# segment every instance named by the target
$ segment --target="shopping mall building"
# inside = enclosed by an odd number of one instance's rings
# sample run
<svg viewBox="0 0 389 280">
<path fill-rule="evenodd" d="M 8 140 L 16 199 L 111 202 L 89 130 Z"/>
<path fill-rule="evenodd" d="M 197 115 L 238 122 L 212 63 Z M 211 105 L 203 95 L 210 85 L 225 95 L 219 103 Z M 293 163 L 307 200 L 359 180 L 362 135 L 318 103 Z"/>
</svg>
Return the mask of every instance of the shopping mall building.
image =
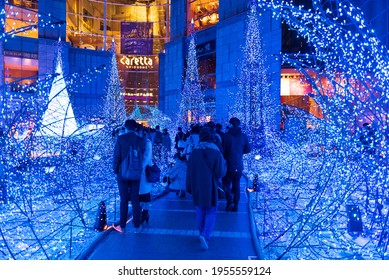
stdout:
<svg viewBox="0 0 389 280">
<path fill-rule="evenodd" d="M 205 94 L 208 118 L 216 121 L 225 122 L 228 118 L 229 95 L 237 91 L 237 80 L 241 61 L 250 0 L 31 0 L 9 0 L 0 2 L 1 7 L 6 12 L 1 15 L 4 28 L 1 44 L 0 63 L 0 84 L 4 90 L 12 94 L 3 110 L 3 118 L 20 108 L 20 104 L 27 93 L 20 90 L 22 86 L 32 84 L 49 73 L 54 73 L 54 63 L 60 39 L 63 56 L 63 68 L 65 80 L 69 81 L 89 70 L 105 66 L 106 71 L 98 71 L 91 74 L 91 81 L 77 85 L 77 80 L 67 87 L 76 118 L 98 119 L 102 102 L 106 93 L 106 84 L 112 49 L 114 49 L 125 98 L 127 111 L 131 112 L 136 104 L 141 108 L 148 106 L 156 107 L 174 118 L 178 109 L 184 74 L 188 36 L 193 26 L 196 33 L 197 55 L 202 88 Z M 275 56 L 282 51 L 301 51 L 304 47 L 304 42 L 289 32 L 287 27 L 271 17 L 271 13 L 263 13 L 258 17 L 261 25 L 264 50 L 268 58 L 270 91 L 275 104 L 283 103 L 298 106 L 313 114 L 321 114 L 316 105 L 306 95 L 306 85 L 301 85 L 299 74 L 282 66 Z M 388 1 L 355 0 L 356 4 L 365 10 L 368 18 L 375 27 L 380 39 L 388 46 L 388 24 L 380 24 L 388 21 Z M 295 0 L 297 4 L 310 1 L 304 0 Z"/>
</svg>

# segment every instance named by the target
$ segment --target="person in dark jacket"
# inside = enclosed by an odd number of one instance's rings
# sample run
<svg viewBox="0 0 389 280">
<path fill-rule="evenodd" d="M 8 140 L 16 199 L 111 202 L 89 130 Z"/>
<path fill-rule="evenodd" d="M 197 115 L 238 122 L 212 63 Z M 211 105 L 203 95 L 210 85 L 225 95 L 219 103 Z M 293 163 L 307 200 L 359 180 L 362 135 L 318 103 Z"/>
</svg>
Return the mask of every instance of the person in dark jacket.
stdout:
<svg viewBox="0 0 389 280">
<path fill-rule="evenodd" d="M 118 136 L 114 149 L 113 166 L 113 170 L 117 177 L 120 200 L 120 220 L 119 225 L 113 225 L 114 229 L 120 233 L 124 232 L 127 223 L 128 203 L 128 198 L 130 197 L 132 206 L 134 231 L 136 233 L 140 232 L 140 226 L 142 222 L 140 217 L 141 211 L 139 198 L 140 180 L 135 181 L 123 179 L 121 175 L 121 163 L 126 157 L 130 146 L 139 146 L 142 156 L 145 152 L 146 142 L 145 138 L 140 137 L 136 132 L 137 124 L 135 120 L 131 119 L 132 120 L 126 120 L 125 125 L 127 132 L 125 134 Z"/>
<path fill-rule="evenodd" d="M 232 211 L 237 212 L 240 199 L 240 180 L 242 175 L 243 169 L 243 154 L 248 154 L 251 150 L 247 136 L 241 131 L 240 125 L 240 121 L 238 118 L 232 117 L 229 122 L 231 124 L 231 128 L 225 134 L 223 138 L 223 143 L 224 157 L 227 163 L 227 171 L 226 175 L 223 179 L 224 186 L 226 198 L 227 202 L 226 211 Z"/>
<path fill-rule="evenodd" d="M 213 230 L 217 212 L 218 190 L 217 181 L 226 174 L 226 165 L 223 156 L 217 147 L 213 142 L 212 130 L 208 127 L 204 127 L 200 130 L 199 137 L 199 143 L 192 153 L 188 161 L 186 183 L 186 191 L 192 195 L 193 203 L 195 207 L 200 238 L 201 246 L 204 250 L 208 250 L 208 244 Z"/>
<path fill-rule="evenodd" d="M 216 126 L 214 122 L 212 121 L 210 121 L 205 125 L 211 128 L 214 140 L 214 142 L 221 152 L 223 155 L 222 139 L 218 133 L 216 133 Z"/>
<path fill-rule="evenodd" d="M 222 124 L 218 123 L 216 123 L 215 127 L 215 131 L 220 137 L 221 141 L 223 141 L 224 135 L 225 134 L 222 130 L 223 126 L 222 128 Z"/>
<path fill-rule="evenodd" d="M 175 140 L 174 138 L 175 144 L 175 149 L 178 151 L 180 147 L 181 149 L 182 147 L 183 146 L 179 147 L 179 142 L 181 141 L 182 143 L 185 142 L 185 134 L 182 130 L 182 127 L 178 127 L 177 129 L 178 131 L 175 136 Z"/>
</svg>

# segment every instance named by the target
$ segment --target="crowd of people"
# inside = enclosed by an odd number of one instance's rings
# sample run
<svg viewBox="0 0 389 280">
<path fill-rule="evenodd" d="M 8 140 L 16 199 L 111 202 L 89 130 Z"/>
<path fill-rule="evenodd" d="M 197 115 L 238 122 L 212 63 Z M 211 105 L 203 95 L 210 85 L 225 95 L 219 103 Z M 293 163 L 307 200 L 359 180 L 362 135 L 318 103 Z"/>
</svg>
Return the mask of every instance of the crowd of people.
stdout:
<svg viewBox="0 0 389 280">
<path fill-rule="evenodd" d="M 168 161 L 168 154 L 174 146 L 174 159 L 163 179 L 168 185 L 168 189 L 175 192 L 179 198 L 184 198 L 188 193 L 191 197 L 196 213 L 200 244 L 202 249 L 207 250 L 216 219 L 220 187 L 225 191 L 226 206 L 225 210 L 237 212 L 240 199 L 240 182 L 243 170 L 243 155 L 251 152 L 248 137 L 241 131 L 239 119 L 234 117 L 229 120 L 229 125 L 224 132 L 222 125 L 211 121 L 204 124 L 192 124 L 186 132 L 179 126 L 173 139 L 166 128 L 161 131 L 159 125 L 152 129 L 143 126 L 130 119 L 125 122 L 125 130 L 117 138 L 114 151 L 113 169 L 117 177 L 120 199 L 120 220 L 118 224 L 113 226 L 115 230 L 121 233 L 125 230 L 127 221 L 128 201 L 132 203 L 134 233 L 142 231 L 142 224 L 149 221 L 150 193 L 152 183 L 148 183 L 145 177 L 145 167 L 152 164 L 155 159 Z M 122 178 L 120 170 L 122 162 L 126 156 L 129 149 L 134 145 L 138 146 L 143 156 L 142 175 L 139 180 L 126 180 Z"/>
</svg>

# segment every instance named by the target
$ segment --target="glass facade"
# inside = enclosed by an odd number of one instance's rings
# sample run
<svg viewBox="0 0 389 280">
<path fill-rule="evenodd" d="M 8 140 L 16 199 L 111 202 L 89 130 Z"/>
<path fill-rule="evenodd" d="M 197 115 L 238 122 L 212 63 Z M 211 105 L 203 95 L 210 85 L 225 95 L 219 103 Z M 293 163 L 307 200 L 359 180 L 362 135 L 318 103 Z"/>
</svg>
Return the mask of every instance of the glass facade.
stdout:
<svg viewBox="0 0 389 280">
<path fill-rule="evenodd" d="M 11 36 L 18 36 L 32 38 L 38 38 L 38 0 L 10 0 L 4 4 L 5 20 L 4 32 Z M 4 80 L 5 84 L 10 84 L 9 88 L 6 89 L 11 92 L 19 92 L 26 86 L 32 85 L 36 82 L 38 74 L 38 55 L 34 53 L 18 51 L 4 50 Z"/>
<path fill-rule="evenodd" d="M 11 85 L 8 90 L 12 92 L 17 92 L 21 91 L 24 87 L 24 85 L 28 86 L 32 85 L 36 82 L 38 75 L 38 55 L 33 53 L 29 53 L 17 51 L 12 51 L 4 50 L 4 74 L 5 84 L 9 84 Z"/>
<path fill-rule="evenodd" d="M 187 12 L 188 17 L 187 21 L 188 25 L 188 30 L 190 30 L 191 24 L 193 21 L 194 29 L 197 30 L 201 30 L 207 28 L 216 24 L 219 22 L 219 0 L 189 0 L 188 3 L 188 14 Z"/>
<path fill-rule="evenodd" d="M 97 50 L 106 50 L 110 48 L 113 41 L 117 57 L 119 72 L 122 82 L 127 108 L 130 112 L 135 104 L 155 106 L 158 101 L 158 54 L 162 51 L 169 36 L 169 12 L 170 4 L 168 0 L 143 0 L 139 1 L 123 0 L 67 0 L 67 40 L 73 47 Z"/>
<path fill-rule="evenodd" d="M 39 21 L 38 16 L 38 0 L 30 1 L 15 0 L 11 0 L 4 4 L 4 9 L 6 14 L 5 21 L 5 32 L 9 34 L 14 34 L 18 36 L 28 37 L 33 38 L 38 38 L 38 28 L 36 27 Z"/>
<path fill-rule="evenodd" d="M 205 95 L 205 102 L 207 121 L 208 121 L 214 118 L 215 114 L 216 96 L 215 98 L 216 80 L 216 40 L 212 40 L 205 43 L 200 44 L 196 47 L 196 51 L 198 59 L 198 68 L 200 80 L 201 88 Z"/>
<path fill-rule="evenodd" d="M 198 44 L 196 47 L 196 51 L 198 59 L 198 71 L 200 79 L 201 87 L 205 95 L 205 103 L 207 119 L 210 120 L 215 114 L 215 108 L 216 100 L 215 96 L 216 82 L 216 40 L 212 40 L 207 42 Z M 187 34 L 193 31 L 197 32 L 216 25 L 219 21 L 219 0 L 187 0 Z"/>
</svg>

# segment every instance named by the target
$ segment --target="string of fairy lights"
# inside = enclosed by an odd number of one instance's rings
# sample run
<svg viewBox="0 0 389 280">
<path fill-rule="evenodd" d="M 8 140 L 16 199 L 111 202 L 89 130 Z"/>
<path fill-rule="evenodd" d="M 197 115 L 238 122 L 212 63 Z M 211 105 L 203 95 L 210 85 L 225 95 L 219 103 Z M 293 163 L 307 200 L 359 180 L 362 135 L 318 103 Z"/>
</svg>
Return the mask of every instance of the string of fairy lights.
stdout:
<svg viewBox="0 0 389 280">
<path fill-rule="evenodd" d="M 13 37 L 22 34 L 33 33 L 37 33 L 38 28 L 42 28 L 46 27 L 51 28 L 57 28 L 67 23 L 62 20 L 58 19 L 54 17 L 50 14 L 39 13 L 35 10 L 24 7 L 22 8 L 14 4 L 7 1 L 1 1 L 4 3 L 4 7 L 0 13 L 0 23 L 3 28 L 0 36 L 0 40 L 6 42 L 8 37 Z"/>
<path fill-rule="evenodd" d="M 178 116 L 178 126 L 180 126 L 187 131 L 191 123 L 200 123 L 205 121 L 206 110 L 205 109 L 204 94 L 201 88 L 199 75 L 198 72 L 198 65 L 196 47 L 196 34 L 193 29 L 189 36 L 188 45 L 186 59 L 186 63 L 185 74 L 183 78 L 183 88 L 181 92 L 181 96 L 179 109 Z"/>
<path fill-rule="evenodd" d="M 24 79 L 17 80 L 2 86 L 1 103 L 0 107 L 2 128 L 1 140 L 0 185 L 0 259 L 71 259 L 76 257 L 96 234 L 93 226 L 98 203 L 103 200 L 107 202 L 108 220 L 112 222 L 116 220 L 117 187 L 111 169 L 111 161 L 113 142 L 111 126 L 92 130 L 88 126 L 88 118 L 74 116 L 68 92 L 76 92 L 83 86 L 93 82 L 97 78 L 106 76 L 107 67 L 102 65 L 75 73 L 63 73 L 62 64 L 62 50 L 67 46 L 59 40 L 54 47 L 57 54 L 54 63 L 55 73 L 26 78 L 34 78 L 35 83 L 19 85 Z M 111 60 L 107 90 L 108 94 L 116 97 L 119 82 L 116 63 Z M 10 36 L 24 33 L 27 29 L 11 29 L 0 37 L 4 41 Z M 39 22 L 38 27 L 54 26 L 51 19 L 45 23 Z"/>
<path fill-rule="evenodd" d="M 54 43 L 55 57 L 53 73 L 32 77 L 36 82 L 19 86 L 20 79 L 2 86 L 1 105 L 0 109 L 2 126 L 0 174 L 0 259 L 74 259 L 96 235 L 94 227 L 97 205 L 102 201 L 106 201 L 107 213 L 107 222 L 113 223 L 117 218 L 118 193 L 115 179 L 111 170 L 114 141 L 112 133 L 118 124 L 122 125 L 125 115 L 124 101 L 114 52 L 108 66 L 102 65 L 73 73 L 65 73 L 62 66 L 64 43 L 60 41 Z M 82 87 L 102 77 L 107 77 L 106 93 L 102 108 L 97 111 L 103 112 L 99 122 L 91 125 L 89 117 L 74 115 L 69 93 L 76 93 Z M 151 194 L 158 194 L 163 186 L 156 184 Z M 153 111 L 153 115 L 161 121 L 165 119 Z M 14 91 L 16 84 L 18 91 Z"/>
<path fill-rule="evenodd" d="M 271 84 L 269 76 L 269 58 L 264 49 L 264 45 L 262 41 L 262 32 L 256 5 L 252 0 L 247 18 L 247 26 L 245 36 L 245 43 L 242 47 L 243 56 L 239 64 L 240 72 L 237 82 L 238 89 L 236 93 L 232 91 L 229 96 L 230 104 L 229 117 L 238 117 L 241 121 L 242 130 L 248 135 L 252 149 L 256 151 L 253 154 L 259 152 L 263 153 L 267 150 L 272 149 L 270 139 L 266 141 L 272 134 L 275 128 L 275 117 L 279 111 L 279 106 L 275 104 L 270 95 L 270 90 Z"/>
<path fill-rule="evenodd" d="M 108 74 L 108 83 L 106 91 L 107 91 L 106 99 L 104 103 L 104 122 L 109 125 L 114 126 L 122 125 L 126 118 L 126 112 L 124 100 L 123 96 L 124 92 L 120 84 L 120 77 L 119 77 L 117 64 L 116 55 L 113 50 L 115 50 L 114 44 L 111 48 L 112 55 L 110 63 L 111 67 Z"/>
<path fill-rule="evenodd" d="M 242 66 L 242 72 L 238 85 L 237 105 L 249 109 L 254 103 L 258 105 L 243 116 L 247 129 L 262 125 L 266 128 L 277 107 L 268 105 L 269 92 L 265 86 L 267 77 L 266 56 L 262 48 L 257 12 L 270 10 L 275 18 L 283 20 L 312 46 L 311 54 L 280 54 L 278 59 L 300 71 L 312 85 L 313 91 L 311 95 L 323 111 L 324 119 L 309 118 L 313 128 L 302 130 L 298 141 L 292 141 L 282 134 L 265 129 L 264 135 L 252 134 L 254 141 L 263 136 L 271 150 L 270 154 L 246 158 L 247 174 L 257 189 L 251 196 L 263 259 L 387 259 L 389 202 L 386 186 L 388 182 L 386 141 L 388 129 L 387 123 L 388 55 L 386 48 L 375 37 L 362 12 L 348 0 L 312 1 L 312 8 L 294 6 L 288 1 L 272 1 L 258 0 L 256 8 L 252 6 L 249 14 Z M 56 137 L 39 134 L 41 119 L 56 101 L 65 108 L 65 113 L 52 120 L 53 124 L 59 122 L 64 126 L 75 117 L 67 114 L 71 105 L 67 91 L 76 91 L 78 86 L 92 81 L 106 70 L 105 66 L 65 75 L 60 72 L 39 77 L 34 85 L 27 85 L 17 93 L 10 91 L 10 85 L 3 85 L 0 111 L 7 129 L 1 140 L 2 155 L 0 168 L 5 171 L 0 179 L 2 203 L 0 207 L 0 259 L 72 259 L 95 234 L 92 226 L 98 201 L 108 201 L 108 220 L 116 220 L 117 187 L 110 170 L 113 141 L 110 123 L 116 125 L 124 119 L 121 87 L 114 54 L 108 68 L 107 96 L 102 109 L 105 129 L 88 130 L 80 120 L 76 121 L 77 128 L 67 136 Z M 194 32 L 189 37 L 187 61 L 179 115 L 182 120 L 188 121 L 188 110 L 195 122 L 205 117 L 204 100 L 198 78 Z M 349 220 L 347 205 L 356 205 L 362 212 L 363 231 L 356 235 L 348 232 Z M 35 123 L 30 134 L 26 132 L 17 136 L 12 130 L 12 124 L 25 125 Z M 23 100 L 20 107 L 11 107 L 12 100 Z M 163 119 L 156 110 L 150 114 L 158 120 Z M 50 102 L 46 101 L 54 87 L 58 93 L 52 94 Z M 248 76 L 247 71 L 256 71 L 254 76 Z M 361 139 L 372 144 L 362 146 Z M 374 133 L 364 127 L 366 122 Z M 252 100 L 247 105 L 243 99 Z M 53 23 L 47 20 L 47 27 Z M 58 55 L 56 63 L 62 58 Z"/>
<path fill-rule="evenodd" d="M 68 75 L 63 74 L 61 67 L 55 67 L 57 73 L 49 75 L 47 79 L 38 79 L 35 85 L 16 93 L 9 91 L 9 84 L 4 86 L 5 92 L 2 114 L 7 129 L 2 137 L 2 150 L 1 165 L 2 169 L 0 225 L 3 237 L 0 242 L 1 259 L 58 259 L 75 257 L 87 240 L 93 237 L 94 232 L 90 225 L 93 218 L 97 200 L 109 198 L 114 202 L 115 192 L 109 172 L 107 156 L 102 148 L 107 139 L 85 129 L 81 122 L 78 127 L 71 126 L 72 130 L 68 133 L 69 122 L 74 124 L 74 116 L 69 109 L 71 105 L 67 89 L 77 90 L 79 86 L 92 81 L 104 71 L 104 65 Z M 58 44 L 56 66 L 61 65 L 61 49 L 64 45 Z M 14 108 L 6 105 L 14 99 L 19 101 L 20 106 Z M 96 185 L 97 179 L 108 187 L 102 188 Z"/>
<path fill-rule="evenodd" d="M 313 90 L 310 96 L 319 104 L 325 118 L 312 121 L 313 129 L 309 129 L 305 134 L 306 141 L 301 141 L 300 145 L 289 146 L 280 153 L 275 151 L 276 157 L 261 159 L 257 164 L 259 180 L 266 183 L 256 198 L 257 214 L 257 223 L 261 233 L 259 237 L 263 250 L 263 258 L 270 259 L 387 259 L 388 236 L 387 231 L 388 204 L 387 181 L 387 100 L 388 51 L 375 36 L 374 31 L 368 24 L 361 10 L 350 2 L 337 0 L 319 1 L 312 0 L 312 7 L 296 6 L 288 1 L 258 1 L 259 9 L 272 11 L 274 17 L 285 22 L 311 45 L 311 52 L 307 54 L 296 54 L 280 53 L 282 62 L 300 71 L 312 86 Z M 349 206 L 356 206 L 362 215 L 354 221 L 347 210 Z M 352 232 L 349 227 L 351 222 L 363 222 L 363 230 L 359 232 Z M 312 153 L 313 145 L 316 152 Z"/>
</svg>

